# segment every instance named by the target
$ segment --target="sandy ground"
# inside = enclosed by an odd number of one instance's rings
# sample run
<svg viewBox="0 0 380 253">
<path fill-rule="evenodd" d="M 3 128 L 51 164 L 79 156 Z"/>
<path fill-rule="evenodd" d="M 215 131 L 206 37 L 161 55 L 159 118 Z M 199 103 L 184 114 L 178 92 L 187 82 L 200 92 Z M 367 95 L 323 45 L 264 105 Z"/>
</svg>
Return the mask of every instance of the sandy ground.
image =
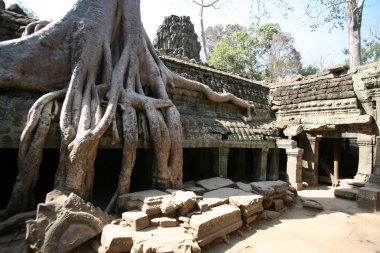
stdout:
<svg viewBox="0 0 380 253">
<path fill-rule="evenodd" d="M 294 206 L 286 210 L 278 219 L 271 221 L 256 221 L 252 226 L 251 231 L 247 228 L 242 228 L 242 235 L 235 233 L 229 236 L 227 243 L 219 242 L 208 246 L 201 251 L 204 253 L 254 253 L 258 252 L 267 253 L 290 253 L 302 252 L 306 253 L 327 252 L 339 253 L 356 252 L 362 253 L 373 252 L 380 248 L 380 214 L 369 213 L 366 211 L 358 208 L 356 202 L 337 198 L 334 197 L 334 188 L 326 186 L 322 186 L 313 188 L 311 187 L 299 192 L 300 197 L 315 199 L 324 206 L 324 211 L 318 212 L 308 209 L 304 209 L 299 199 Z"/>
</svg>

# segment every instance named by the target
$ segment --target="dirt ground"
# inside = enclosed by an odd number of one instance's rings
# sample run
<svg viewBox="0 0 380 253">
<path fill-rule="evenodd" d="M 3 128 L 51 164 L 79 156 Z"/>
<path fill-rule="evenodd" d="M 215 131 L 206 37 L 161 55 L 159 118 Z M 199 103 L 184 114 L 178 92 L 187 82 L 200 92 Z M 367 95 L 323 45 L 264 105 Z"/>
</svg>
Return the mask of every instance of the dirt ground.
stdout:
<svg viewBox="0 0 380 253">
<path fill-rule="evenodd" d="M 364 253 L 375 252 L 380 249 L 380 214 L 369 213 L 366 211 L 358 208 L 356 202 L 337 198 L 334 197 L 334 188 L 327 186 L 320 186 L 318 187 L 310 187 L 298 192 L 299 196 L 316 200 L 324 206 L 324 211 L 319 212 L 312 210 L 303 208 L 302 203 L 298 200 L 294 206 L 286 210 L 278 219 L 270 221 L 264 221 L 262 220 L 254 222 L 250 231 L 248 228 L 242 228 L 242 235 L 238 233 L 234 233 L 227 238 L 227 242 L 223 242 L 215 243 L 202 250 L 203 253 L 254 253 L 258 252 L 269 253 L 306 252 L 304 253 L 328 252 L 341 253 L 355 252 Z"/>
</svg>

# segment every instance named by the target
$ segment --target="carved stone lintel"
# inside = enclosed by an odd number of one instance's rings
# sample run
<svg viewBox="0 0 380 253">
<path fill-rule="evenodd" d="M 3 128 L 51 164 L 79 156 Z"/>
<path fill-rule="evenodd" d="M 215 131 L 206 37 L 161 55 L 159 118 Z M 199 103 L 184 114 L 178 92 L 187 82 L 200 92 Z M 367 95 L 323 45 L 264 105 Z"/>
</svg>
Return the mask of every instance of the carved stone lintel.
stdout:
<svg viewBox="0 0 380 253">
<path fill-rule="evenodd" d="M 74 193 L 67 195 L 59 191 L 55 190 L 47 194 L 45 203 L 37 205 L 37 215 L 35 220 L 28 220 L 26 223 L 26 238 L 33 252 L 68 252 L 80 246 L 102 232 L 103 227 L 111 221 L 111 217 L 106 214 L 100 209 L 94 207 L 91 203 L 87 203 Z"/>
</svg>

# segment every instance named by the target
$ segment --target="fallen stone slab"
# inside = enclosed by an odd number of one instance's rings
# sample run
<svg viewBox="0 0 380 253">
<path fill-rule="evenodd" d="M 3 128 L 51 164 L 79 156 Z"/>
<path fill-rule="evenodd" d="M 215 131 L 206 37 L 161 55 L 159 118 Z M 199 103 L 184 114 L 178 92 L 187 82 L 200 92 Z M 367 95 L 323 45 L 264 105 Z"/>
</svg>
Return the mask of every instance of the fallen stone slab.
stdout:
<svg viewBox="0 0 380 253">
<path fill-rule="evenodd" d="M 122 221 L 126 222 L 133 230 L 137 231 L 141 230 L 150 226 L 150 222 L 147 214 L 141 211 L 140 211 L 134 210 L 136 211 L 132 211 L 124 212 L 122 215 Z"/>
<path fill-rule="evenodd" d="M 237 188 L 244 191 L 248 192 L 252 192 L 252 186 L 249 184 L 244 183 L 240 182 L 237 182 L 236 185 Z"/>
<path fill-rule="evenodd" d="M 259 212 L 263 211 L 263 207 L 262 203 L 264 198 L 260 195 L 255 194 L 246 192 L 240 192 L 239 194 L 233 195 L 229 197 L 229 204 L 240 208 L 242 216 L 247 217 L 249 217 Z"/>
<path fill-rule="evenodd" d="M 165 227 L 176 227 L 178 224 L 177 220 L 173 218 L 163 217 L 158 217 L 160 218 L 155 218 L 151 219 L 150 224 L 151 222 L 152 226 Z"/>
<path fill-rule="evenodd" d="M 203 246 L 208 244 L 214 240 L 223 237 L 232 232 L 240 228 L 242 225 L 240 209 L 236 207 L 229 205 L 224 205 L 215 207 L 208 211 L 201 214 L 191 216 L 190 227 L 193 231 L 193 235 L 197 240 L 200 246 Z"/>
<path fill-rule="evenodd" d="M 241 190 L 233 188 L 221 188 L 216 190 L 215 190 L 205 193 L 203 197 L 203 203 L 207 204 L 210 208 L 213 207 L 218 206 L 229 203 L 229 198 L 230 196 L 238 194 Z"/>
<path fill-rule="evenodd" d="M 169 194 L 161 191 L 155 190 L 147 190 L 138 192 L 124 194 L 118 197 L 117 204 L 118 209 L 122 211 L 132 210 L 136 209 L 145 212 L 148 216 L 152 216 L 156 215 L 161 214 L 161 210 L 160 206 L 164 196 L 170 196 Z"/>
<path fill-rule="evenodd" d="M 277 194 L 284 192 L 285 192 L 289 189 L 289 185 L 286 182 L 279 180 L 275 181 L 268 181 L 254 182 L 250 183 L 252 187 L 252 190 L 262 195 L 265 199 L 270 198 L 276 193 Z"/>
<path fill-rule="evenodd" d="M 350 200 L 354 200 L 356 201 L 358 193 L 358 188 L 336 188 L 334 191 L 334 193 L 335 197 L 342 198 Z"/>
<path fill-rule="evenodd" d="M 201 180 L 197 182 L 200 186 L 209 191 L 211 191 L 219 189 L 225 187 L 230 187 L 234 186 L 235 183 L 231 180 L 226 178 L 216 177 L 213 178 Z"/>
<path fill-rule="evenodd" d="M 101 249 L 99 252 L 109 253 L 118 252 L 128 252 L 132 249 L 133 243 L 133 236 L 135 235 L 135 231 L 128 227 L 118 226 L 120 225 L 109 224 L 104 227 L 101 237 Z"/>
<path fill-rule="evenodd" d="M 254 215 L 247 217 L 242 216 L 242 219 L 245 224 L 251 224 L 255 221 L 257 220 L 258 215 L 254 214 L 256 215 Z"/>
<path fill-rule="evenodd" d="M 201 249 L 193 235 L 186 230 L 185 228 L 181 227 L 173 227 L 169 228 L 149 229 L 137 232 L 133 239 L 134 244 L 130 252 L 145 252 L 168 253 L 201 253 Z"/>
<path fill-rule="evenodd" d="M 293 205 L 294 203 L 294 198 L 290 197 L 292 196 L 287 194 L 283 197 L 282 201 L 283 200 L 285 205 L 288 206 L 288 207 Z"/>
<path fill-rule="evenodd" d="M 171 195 L 163 197 L 161 205 L 160 204 L 161 213 L 166 216 L 174 216 L 181 205 L 181 203 L 176 201 L 176 199 Z"/>
<path fill-rule="evenodd" d="M 209 207 L 208 203 L 202 200 L 198 200 L 196 203 L 197 206 L 201 212 L 205 212 L 205 211 L 209 210 L 210 207 Z"/>
<path fill-rule="evenodd" d="M 207 193 L 206 189 L 205 189 L 201 187 L 188 187 L 184 188 L 185 191 L 189 191 L 193 192 L 197 195 L 202 196 L 206 191 Z"/>
<path fill-rule="evenodd" d="M 308 208 L 317 210 L 321 211 L 324 210 L 323 206 L 319 202 L 314 200 L 308 199 L 307 200 L 303 199 L 303 206 L 304 208 Z"/>
</svg>

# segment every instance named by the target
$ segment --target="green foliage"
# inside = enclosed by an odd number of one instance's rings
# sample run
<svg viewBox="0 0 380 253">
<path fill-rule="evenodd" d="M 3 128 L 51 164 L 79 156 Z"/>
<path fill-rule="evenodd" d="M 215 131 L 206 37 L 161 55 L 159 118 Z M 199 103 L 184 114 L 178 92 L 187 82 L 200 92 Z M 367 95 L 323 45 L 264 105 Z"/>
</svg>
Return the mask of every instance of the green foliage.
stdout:
<svg viewBox="0 0 380 253">
<path fill-rule="evenodd" d="M 239 74 L 248 76 L 249 78 L 274 80 L 288 75 L 297 73 L 300 66 L 300 55 L 294 47 L 294 41 L 290 34 L 282 32 L 279 24 L 265 24 L 263 25 L 253 25 L 248 28 L 244 28 L 239 31 L 226 35 L 217 43 L 213 49 L 208 64 L 214 67 Z"/>
<path fill-rule="evenodd" d="M 299 74 L 301 74 L 303 76 L 307 76 L 316 74 L 319 70 L 319 68 L 311 64 L 310 64 L 305 67 L 301 67 L 299 70 Z"/>
<path fill-rule="evenodd" d="M 313 22 L 311 25 L 311 29 L 314 30 L 325 24 L 331 24 L 330 30 L 337 28 L 344 29 L 344 25 L 346 16 L 345 7 L 345 1 L 339 0 L 308 0 L 306 7 L 306 13 L 309 17 L 313 18 Z"/>
<path fill-rule="evenodd" d="M 366 64 L 378 61 L 380 60 L 380 43 L 374 40 L 370 40 L 370 41 L 365 40 L 363 41 L 362 56 L 362 60 L 364 64 Z"/>
<path fill-rule="evenodd" d="M 204 35 L 206 40 L 206 49 L 208 53 L 209 54 L 210 54 L 217 43 L 222 40 L 224 36 L 229 35 L 230 35 L 235 32 L 241 31 L 243 28 L 241 25 L 237 24 L 227 24 L 225 27 L 219 24 L 214 26 L 206 28 Z"/>
</svg>

